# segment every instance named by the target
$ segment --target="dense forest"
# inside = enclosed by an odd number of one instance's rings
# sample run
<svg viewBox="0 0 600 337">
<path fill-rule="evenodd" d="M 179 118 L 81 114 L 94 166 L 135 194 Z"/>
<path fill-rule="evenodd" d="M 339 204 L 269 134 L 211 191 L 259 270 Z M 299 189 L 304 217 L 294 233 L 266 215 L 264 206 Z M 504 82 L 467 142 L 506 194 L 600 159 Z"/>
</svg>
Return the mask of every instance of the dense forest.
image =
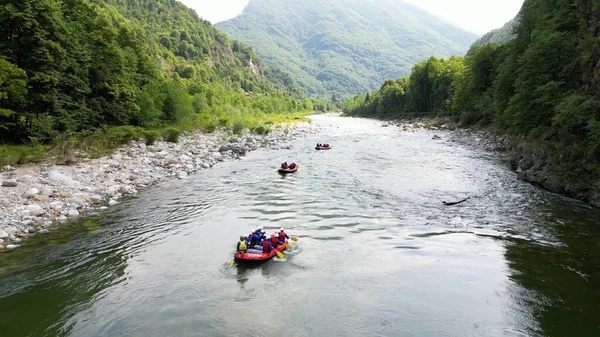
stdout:
<svg viewBox="0 0 600 337">
<path fill-rule="evenodd" d="M 596 0 L 526 0 L 519 14 L 519 24 L 514 29 L 515 39 L 501 45 L 491 44 L 473 46 L 465 57 L 445 59 L 431 58 L 415 65 L 409 78 L 386 81 L 378 91 L 355 97 L 346 103 L 344 112 L 348 115 L 397 117 L 426 116 L 449 116 L 464 126 L 474 125 L 487 126 L 513 138 L 516 155 L 515 167 L 526 172 L 526 179 L 539 183 L 553 190 L 586 199 L 600 198 L 597 191 L 600 180 L 599 164 L 600 146 L 600 3 Z"/>
<path fill-rule="evenodd" d="M 148 128 L 181 127 L 200 127 L 210 130 L 220 126 L 257 127 L 266 114 L 288 113 L 331 108 L 328 101 L 307 99 L 288 73 L 264 67 L 251 48 L 230 39 L 176 0 L 1 0 L 0 6 L 0 143 L 50 142 L 59 135 L 125 125 Z"/>
<path fill-rule="evenodd" d="M 311 94 L 329 97 L 333 94 L 347 98 L 358 92 L 365 93 L 376 88 L 384 79 L 408 75 L 413 64 L 430 56 L 447 57 L 454 55 L 464 55 L 477 36 L 445 22 L 419 8 L 400 0 L 378 0 L 374 1 L 356 0 L 251 0 L 242 14 L 231 20 L 216 24 L 217 28 L 225 32 L 230 36 L 253 46 L 266 64 L 272 65 L 290 72 L 301 87 Z"/>
</svg>

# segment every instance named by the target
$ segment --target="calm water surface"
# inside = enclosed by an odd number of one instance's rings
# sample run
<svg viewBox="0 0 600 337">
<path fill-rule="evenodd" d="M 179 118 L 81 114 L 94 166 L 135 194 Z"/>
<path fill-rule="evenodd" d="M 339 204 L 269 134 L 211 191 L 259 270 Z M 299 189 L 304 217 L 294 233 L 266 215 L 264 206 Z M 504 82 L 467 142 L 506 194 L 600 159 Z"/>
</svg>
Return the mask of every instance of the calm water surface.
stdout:
<svg viewBox="0 0 600 337">
<path fill-rule="evenodd" d="M 219 164 L 216 168 L 144 192 L 96 218 L 66 226 L 62 230 L 34 238 L 18 251 L 0 254 L 0 333 L 7 336 L 250 336 L 334 336 L 600 336 L 600 211 L 520 182 L 495 155 L 449 141 L 450 133 L 437 132 L 443 140 L 434 142 L 430 131 L 407 133 L 371 120 L 316 116 L 314 122 L 323 127 L 321 133 L 293 143 L 293 150 L 260 150 L 239 161 Z M 238 237 L 260 224 L 272 231 L 282 226 L 299 239 L 284 260 L 273 260 L 256 267 L 228 266 Z M 285 159 L 301 164 L 298 173 L 282 177 L 274 169 Z M 455 200 L 471 195 L 471 200 L 454 207 L 442 206 L 441 200 Z M 334 144 L 331 151 L 314 151 L 317 141 Z"/>
</svg>

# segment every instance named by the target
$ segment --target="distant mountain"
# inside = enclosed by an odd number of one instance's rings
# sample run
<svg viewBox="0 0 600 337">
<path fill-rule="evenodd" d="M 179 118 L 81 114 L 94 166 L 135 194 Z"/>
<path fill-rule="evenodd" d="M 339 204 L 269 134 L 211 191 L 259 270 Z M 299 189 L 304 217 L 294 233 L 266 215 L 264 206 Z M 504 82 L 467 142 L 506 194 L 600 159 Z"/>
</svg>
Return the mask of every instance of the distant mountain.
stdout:
<svg viewBox="0 0 600 337">
<path fill-rule="evenodd" d="M 374 89 L 385 79 L 408 75 L 413 64 L 432 56 L 445 57 L 464 54 L 478 36 L 445 22 L 421 9 L 399 0 L 251 0 L 242 14 L 231 20 L 217 24 L 216 27 L 234 38 L 252 46 L 267 65 L 278 67 L 292 73 L 300 86 L 306 89 L 308 93 L 322 95 L 341 94 L 345 96 Z"/>
<path fill-rule="evenodd" d="M 513 29 L 519 25 L 519 16 L 517 15 L 514 19 L 509 21 L 502 27 L 498 29 L 493 30 L 489 32 L 484 35 L 473 44 L 475 45 L 484 45 L 488 43 L 502 44 L 511 40 L 516 36 L 516 35 Z"/>
</svg>

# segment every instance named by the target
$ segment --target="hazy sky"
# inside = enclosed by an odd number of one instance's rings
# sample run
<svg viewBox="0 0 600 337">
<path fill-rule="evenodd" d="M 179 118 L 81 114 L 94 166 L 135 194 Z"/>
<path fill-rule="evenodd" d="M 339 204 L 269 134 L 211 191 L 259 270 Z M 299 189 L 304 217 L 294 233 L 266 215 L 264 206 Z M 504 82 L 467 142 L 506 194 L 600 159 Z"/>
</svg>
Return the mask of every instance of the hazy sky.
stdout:
<svg viewBox="0 0 600 337">
<path fill-rule="evenodd" d="M 477 33 L 481 35 L 493 29 L 498 28 L 511 19 L 517 14 L 524 0 L 404 0 L 413 4 L 464 29 Z M 250 0 L 179 0 L 189 7 L 194 8 L 201 17 L 214 23 L 226 20 L 234 17 L 241 13 Z"/>
</svg>

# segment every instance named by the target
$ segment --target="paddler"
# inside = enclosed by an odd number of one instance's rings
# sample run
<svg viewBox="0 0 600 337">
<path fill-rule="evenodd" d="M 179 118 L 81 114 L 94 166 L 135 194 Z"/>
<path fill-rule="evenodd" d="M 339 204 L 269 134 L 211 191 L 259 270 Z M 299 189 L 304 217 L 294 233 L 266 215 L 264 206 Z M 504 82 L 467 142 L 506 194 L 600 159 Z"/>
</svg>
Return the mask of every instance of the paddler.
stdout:
<svg viewBox="0 0 600 337">
<path fill-rule="evenodd" d="M 264 253 L 270 253 L 272 251 L 273 247 L 272 243 L 271 245 L 271 240 L 264 240 L 262 243 L 263 254 Z"/>
<path fill-rule="evenodd" d="M 240 240 L 237 244 L 237 251 L 241 253 L 242 254 L 244 254 L 247 250 L 246 238 L 248 238 L 244 235 L 242 235 L 241 237 L 240 235 Z"/>
<path fill-rule="evenodd" d="M 286 239 L 289 239 L 289 236 L 285 233 L 285 229 L 284 228 L 280 228 L 279 237 L 280 238 L 278 238 L 280 242 L 285 243 Z"/>
<path fill-rule="evenodd" d="M 274 235 L 276 234 L 271 234 L 271 243 L 273 247 L 273 248 L 277 248 L 279 246 L 280 242 L 278 236 Z"/>
</svg>

